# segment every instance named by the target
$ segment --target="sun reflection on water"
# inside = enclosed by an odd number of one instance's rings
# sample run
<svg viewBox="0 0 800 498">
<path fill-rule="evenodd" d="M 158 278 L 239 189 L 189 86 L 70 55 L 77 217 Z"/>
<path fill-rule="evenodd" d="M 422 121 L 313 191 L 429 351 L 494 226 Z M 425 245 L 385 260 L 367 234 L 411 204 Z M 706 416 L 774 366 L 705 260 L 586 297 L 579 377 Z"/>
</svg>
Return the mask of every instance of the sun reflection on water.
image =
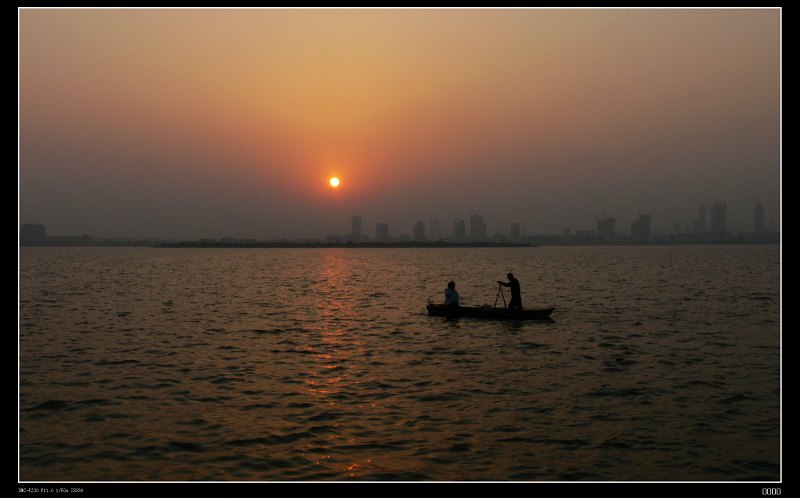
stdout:
<svg viewBox="0 0 800 498">
<path fill-rule="evenodd" d="M 355 328 L 363 320 L 357 306 L 363 301 L 358 298 L 354 282 L 358 283 L 361 278 L 353 267 L 352 260 L 333 250 L 325 255 L 317 273 L 313 278 L 314 309 L 318 320 L 305 328 L 315 346 L 310 356 L 314 361 L 314 366 L 306 370 L 306 393 L 318 409 L 318 417 L 333 434 L 329 434 L 313 449 L 315 453 L 323 453 L 314 459 L 315 464 L 323 468 L 342 473 L 344 477 L 357 478 L 366 467 L 374 464 L 374 455 L 366 455 L 366 460 L 353 461 L 351 455 L 347 462 L 342 455 L 352 453 L 352 448 L 360 443 L 360 439 L 351 428 L 344 433 L 341 420 L 348 419 L 353 411 L 363 412 L 376 409 L 376 403 L 358 399 L 362 393 L 356 388 L 358 384 L 369 381 L 368 372 L 363 369 L 364 340 Z"/>
</svg>

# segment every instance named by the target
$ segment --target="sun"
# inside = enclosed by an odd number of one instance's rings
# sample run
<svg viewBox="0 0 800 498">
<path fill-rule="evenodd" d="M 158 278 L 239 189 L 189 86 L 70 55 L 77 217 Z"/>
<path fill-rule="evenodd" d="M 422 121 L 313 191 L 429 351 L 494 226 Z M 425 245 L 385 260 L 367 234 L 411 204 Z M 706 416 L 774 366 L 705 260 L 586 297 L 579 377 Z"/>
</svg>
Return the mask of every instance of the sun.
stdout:
<svg viewBox="0 0 800 498">
<path fill-rule="evenodd" d="M 340 183 L 340 180 L 336 177 L 331 177 L 329 181 L 330 186 L 334 188 L 338 187 Z"/>
</svg>

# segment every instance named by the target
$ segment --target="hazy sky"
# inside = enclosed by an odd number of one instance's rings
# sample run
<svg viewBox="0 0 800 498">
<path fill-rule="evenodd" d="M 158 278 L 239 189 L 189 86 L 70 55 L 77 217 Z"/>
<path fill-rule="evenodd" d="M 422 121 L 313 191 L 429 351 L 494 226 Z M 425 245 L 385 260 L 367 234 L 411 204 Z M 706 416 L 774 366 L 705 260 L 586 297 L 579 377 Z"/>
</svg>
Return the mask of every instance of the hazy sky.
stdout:
<svg viewBox="0 0 800 498">
<path fill-rule="evenodd" d="M 356 10 L 20 9 L 19 14 L 19 125 L 20 223 L 43 223 L 50 234 L 183 238 L 210 237 L 315 237 L 350 231 L 350 215 L 363 215 L 365 233 L 373 235 L 376 222 L 388 222 L 392 236 L 410 232 L 414 221 L 438 217 L 447 235 L 453 218 L 482 214 L 491 234 L 517 221 L 528 234 L 592 228 L 603 213 L 617 218 L 617 232 L 627 233 L 638 212 L 652 214 L 654 231 L 670 232 L 673 222 L 690 223 L 700 205 L 726 200 L 731 230 L 752 231 L 754 202 L 761 200 L 776 229 L 780 219 L 780 11 L 775 9 L 709 10 L 543 10 Z M 337 190 L 326 184 L 336 174 L 343 182 Z"/>
</svg>

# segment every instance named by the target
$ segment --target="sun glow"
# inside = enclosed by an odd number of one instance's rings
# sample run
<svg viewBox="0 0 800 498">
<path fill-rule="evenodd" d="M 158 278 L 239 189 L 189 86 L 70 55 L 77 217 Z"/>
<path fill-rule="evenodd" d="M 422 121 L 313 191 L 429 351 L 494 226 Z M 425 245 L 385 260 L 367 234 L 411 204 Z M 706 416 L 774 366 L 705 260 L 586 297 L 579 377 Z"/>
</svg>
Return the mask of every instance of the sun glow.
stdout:
<svg viewBox="0 0 800 498">
<path fill-rule="evenodd" d="M 339 186 L 340 182 L 340 180 L 336 177 L 331 177 L 329 181 L 330 186 L 335 188 Z"/>
</svg>

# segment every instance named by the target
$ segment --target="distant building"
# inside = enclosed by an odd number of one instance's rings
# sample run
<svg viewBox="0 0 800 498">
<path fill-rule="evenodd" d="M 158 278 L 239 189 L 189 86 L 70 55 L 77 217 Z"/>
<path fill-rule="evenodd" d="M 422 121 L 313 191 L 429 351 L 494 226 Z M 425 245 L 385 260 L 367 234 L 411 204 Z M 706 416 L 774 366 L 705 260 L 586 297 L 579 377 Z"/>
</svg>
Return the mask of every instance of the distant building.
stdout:
<svg viewBox="0 0 800 498">
<path fill-rule="evenodd" d="M 762 204 L 760 201 L 755 204 L 754 215 L 754 233 L 759 234 L 765 233 L 765 220 L 764 209 Z"/>
<path fill-rule="evenodd" d="M 635 243 L 649 242 L 651 233 L 651 215 L 642 215 L 640 214 L 638 219 L 631 223 L 631 240 Z"/>
<path fill-rule="evenodd" d="M 712 235 L 718 238 L 723 236 L 727 231 L 727 214 L 726 203 L 723 201 L 715 201 L 711 208 L 710 216 L 711 230 Z"/>
<path fill-rule="evenodd" d="M 518 242 L 521 238 L 521 229 L 520 224 L 515 222 L 511 224 L 510 231 L 510 238 L 511 242 Z"/>
<path fill-rule="evenodd" d="M 692 227 L 692 232 L 697 234 L 701 234 L 706 232 L 706 218 L 705 207 L 701 205 L 698 210 L 698 214 L 697 219 L 693 220 Z"/>
<path fill-rule="evenodd" d="M 429 237 L 431 241 L 438 241 L 442 239 L 442 234 L 440 224 L 438 219 L 433 218 L 429 220 L 428 231 Z"/>
<path fill-rule="evenodd" d="M 606 217 L 601 219 L 597 219 L 596 230 L 597 235 L 599 239 L 604 240 L 609 240 L 615 238 L 615 228 L 616 218 Z"/>
<path fill-rule="evenodd" d="M 413 228 L 413 232 L 412 238 L 414 242 L 427 242 L 427 239 L 425 231 L 425 225 L 421 220 L 416 222 Z"/>
<path fill-rule="evenodd" d="M 384 223 L 380 223 L 376 225 L 376 240 L 379 242 L 386 242 L 390 241 L 389 230 L 388 224 Z"/>
<path fill-rule="evenodd" d="M 46 235 L 45 226 L 38 224 L 23 224 L 20 228 L 20 243 L 39 243 L 45 241 Z"/>
<path fill-rule="evenodd" d="M 455 219 L 453 223 L 454 240 L 458 242 L 463 241 L 466 237 L 466 233 L 465 224 L 464 220 L 460 219 Z"/>
<path fill-rule="evenodd" d="M 682 233 L 682 226 L 680 222 L 674 222 L 673 224 L 672 233 L 677 235 Z"/>
<path fill-rule="evenodd" d="M 487 237 L 487 229 L 486 225 L 483 221 L 482 216 L 478 215 L 472 215 L 470 218 L 470 236 L 472 240 L 477 241 L 484 241 Z"/>
<path fill-rule="evenodd" d="M 362 217 L 358 215 L 351 217 L 352 230 L 351 233 L 344 236 L 343 239 L 349 242 L 364 242 L 368 241 L 368 237 L 362 233 Z"/>
</svg>

